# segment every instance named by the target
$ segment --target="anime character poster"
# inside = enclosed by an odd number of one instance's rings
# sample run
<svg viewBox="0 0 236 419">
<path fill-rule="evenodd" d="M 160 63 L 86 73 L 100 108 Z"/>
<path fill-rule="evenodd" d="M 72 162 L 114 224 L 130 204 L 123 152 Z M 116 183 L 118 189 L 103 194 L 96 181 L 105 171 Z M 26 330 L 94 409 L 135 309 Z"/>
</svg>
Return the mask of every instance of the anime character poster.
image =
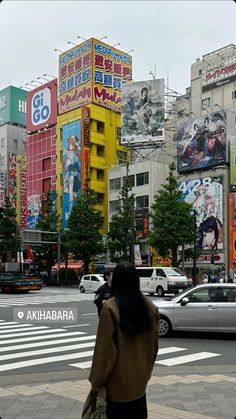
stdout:
<svg viewBox="0 0 236 419">
<path fill-rule="evenodd" d="M 197 248 L 209 250 L 218 249 L 223 249 L 223 179 L 221 175 L 220 177 L 206 177 L 201 179 L 189 180 L 183 181 L 179 186 L 179 188 L 183 194 L 181 199 L 192 205 L 196 215 L 197 235 Z"/>
<path fill-rule="evenodd" d="M 64 228 L 67 224 L 68 218 L 76 198 L 80 196 L 81 190 L 81 124 L 80 120 L 77 120 L 64 125 L 63 124 L 62 131 L 63 157 L 63 165 L 62 180 L 63 184 L 62 199 L 62 224 Z"/>
<path fill-rule="evenodd" d="M 178 171 L 183 172 L 212 167 L 226 162 L 226 115 L 225 111 L 221 110 L 216 112 L 186 121 L 179 125 L 176 138 L 177 142 L 177 153 Z"/>
<path fill-rule="evenodd" d="M 36 228 L 36 226 L 38 219 L 40 213 L 42 209 L 42 203 L 41 196 L 40 194 L 36 194 L 28 197 L 28 213 L 27 224 L 28 228 L 32 229 Z"/>
<path fill-rule="evenodd" d="M 158 140 L 163 140 L 164 116 L 164 79 L 156 79 L 154 80 L 144 81 L 131 83 L 127 82 L 122 84 L 122 118 L 121 141 L 122 144 L 137 144 L 150 142 L 152 143 Z"/>
</svg>

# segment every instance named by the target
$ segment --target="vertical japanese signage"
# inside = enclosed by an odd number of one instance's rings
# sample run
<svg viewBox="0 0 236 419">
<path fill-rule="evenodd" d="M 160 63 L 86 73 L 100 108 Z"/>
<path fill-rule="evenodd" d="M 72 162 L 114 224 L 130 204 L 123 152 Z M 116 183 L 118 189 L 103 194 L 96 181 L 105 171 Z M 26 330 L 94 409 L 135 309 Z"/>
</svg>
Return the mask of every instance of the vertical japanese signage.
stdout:
<svg viewBox="0 0 236 419">
<path fill-rule="evenodd" d="M 62 126 L 63 159 L 62 180 L 63 185 L 62 198 L 62 224 L 64 228 L 67 223 L 71 210 L 76 198 L 80 196 L 81 188 L 81 124 L 80 120 L 76 120 Z"/>
<path fill-rule="evenodd" d="M 211 176 L 200 179 L 182 181 L 179 187 L 183 195 L 182 194 L 182 199 L 192 205 L 196 213 L 197 235 L 197 248 L 209 250 L 218 249 L 223 249 L 223 179 L 221 176 L 217 177 L 209 177 Z"/>
<path fill-rule="evenodd" d="M 5 173 L 4 171 L 0 171 L 0 207 L 3 207 L 4 203 L 5 195 Z"/>
<path fill-rule="evenodd" d="M 81 173 L 82 189 L 84 189 L 86 185 L 87 180 L 89 177 L 89 169 L 90 171 L 89 165 L 90 143 L 90 109 L 87 107 L 82 107 L 81 131 L 82 136 L 81 141 L 82 150 L 81 169 Z"/>
<path fill-rule="evenodd" d="M 93 102 L 114 111 L 121 112 L 121 84 L 122 80 L 132 80 L 132 58 L 131 56 L 93 38 Z"/>
<path fill-rule="evenodd" d="M 20 228 L 26 228 L 27 226 L 28 209 L 27 196 L 27 169 L 26 156 L 22 155 L 16 155 L 16 174 L 17 182 L 16 207 L 17 221 L 19 225 Z"/>
<path fill-rule="evenodd" d="M 11 205 L 15 208 L 16 208 L 16 203 L 17 185 L 17 180 L 16 161 L 16 154 L 9 153 L 9 158 L 9 197 Z"/>
<path fill-rule="evenodd" d="M 92 43 L 90 39 L 64 53 L 59 56 L 59 115 L 70 110 L 86 104 L 92 101 L 91 69 L 92 57 Z"/>
</svg>

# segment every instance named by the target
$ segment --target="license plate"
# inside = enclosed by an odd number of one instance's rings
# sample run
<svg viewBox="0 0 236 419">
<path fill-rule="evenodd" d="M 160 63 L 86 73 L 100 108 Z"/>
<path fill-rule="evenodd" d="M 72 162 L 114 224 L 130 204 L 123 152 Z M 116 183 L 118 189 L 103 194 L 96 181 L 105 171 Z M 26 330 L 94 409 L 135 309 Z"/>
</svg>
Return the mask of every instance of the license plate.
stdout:
<svg viewBox="0 0 236 419">
<path fill-rule="evenodd" d="M 183 289 L 179 289 L 179 293 L 183 292 Z"/>
</svg>

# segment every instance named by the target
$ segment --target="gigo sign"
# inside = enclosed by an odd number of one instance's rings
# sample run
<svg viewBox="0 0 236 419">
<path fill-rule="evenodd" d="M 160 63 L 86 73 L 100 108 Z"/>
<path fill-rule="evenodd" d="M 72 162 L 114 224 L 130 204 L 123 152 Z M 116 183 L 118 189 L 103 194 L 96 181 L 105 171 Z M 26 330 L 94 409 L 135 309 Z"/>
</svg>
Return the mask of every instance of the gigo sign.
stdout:
<svg viewBox="0 0 236 419">
<path fill-rule="evenodd" d="M 32 101 L 31 121 L 33 125 L 37 126 L 43 123 L 46 123 L 50 117 L 51 113 L 51 93 L 50 89 L 47 87 L 37 92 L 33 95 L 32 100 Z"/>
</svg>

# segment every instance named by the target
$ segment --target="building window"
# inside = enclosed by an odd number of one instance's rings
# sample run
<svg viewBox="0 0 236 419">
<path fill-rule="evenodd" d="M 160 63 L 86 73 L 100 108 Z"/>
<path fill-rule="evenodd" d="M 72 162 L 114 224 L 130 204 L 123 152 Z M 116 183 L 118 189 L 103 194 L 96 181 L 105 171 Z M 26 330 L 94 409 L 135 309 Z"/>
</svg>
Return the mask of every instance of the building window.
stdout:
<svg viewBox="0 0 236 419">
<path fill-rule="evenodd" d="M 202 109 L 206 109 L 210 107 L 210 97 L 203 99 L 202 102 Z"/>
<path fill-rule="evenodd" d="M 149 206 L 149 196 L 147 195 L 142 196 L 136 197 L 136 209 L 144 208 L 148 208 Z"/>
<path fill-rule="evenodd" d="M 5 138 L 2 138 L 1 141 L 1 147 L 4 147 L 5 143 Z"/>
<path fill-rule="evenodd" d="M 16 139 L 14 139 L 14 149 L 17 150 L 18 148 L 18 140 Z"/>
<path fill-rule="evenodd" d="M 123 183 L 124 185 L 127 181 L 129 183 L 127 184 L 131 187 L 134 187 L 135 185 L 135 176 L 133 175 L 129 175 L 127 179 L 126 175 L 124 178 L 123 176 Z"/>
<path fill-rule="evenodd" d="M 232 99 L 236 99 L 236 91 L 233 91 L 232 94 Z"/>
<path fill-rule="evenodd" d="M 97 156 L 102 157 L 104 157 L 104 146 L 98 145 L 97 146 Z"/>
<path fill-rule="evenodd" d="M 102 180 L 100 181 L 104 180 L 104 170 L 98 169 L 97 170 L 97 180 Z"/>
<path fill-rule="evenodd" d="M 199 72 L 199 76 L 203 75 L 202 74 L 202 69 L 200 69 Z"/>
<path fill-rule="evenodd" d="M 149 172 L 142 172 L 144 173 L 140 173 L 136 175 L 136 186 L 140 186 L 142 185 L 149 184 Z"/>
<path fill-rule="evenodd" d="M 115 190 L 120 190 L 121 186 L 121 179 L 119 178 L 114 178 L 116 179 L 112 179 L 109 181 L 110 187 L 110 191 Z"/>
<path fill-rule="evenodd" d="M 104 134 L 105 129 L 105 125 L 104 122 L 98 121 L 97 122 L 97 132 L 102 133 L 100 134 Z"/>
<path fill-rule="evenodd" d="M 51 158 L 49 157 L 50 158 L 43 159 L 42 164 L 43 168 L 42 166 L 43 172 L 46 171 L 50 170 L 51 168 Z"/>
<path fill-rule="evenodd" d="M 42 192 L 44 193 L 48 192 L 51 188 L 51 178 L 46 178 L 42 180 L 43 183 L 42 188 Z"/>
<path fill-rule="evenodd" d="M 104 204 L 104 194 L 102 193 L 97 193 L 97 203 L 100 204 Z"/>
<path fill-rule="evenodd" d="M 117 150 L 117 155 L 118 163 L 119 165 L 123 164 L 127 162 L 127 152 L 121 150 Z"/>
<path fill-rule="evenodd" d="M 116 133 L 117 139 L 120 143 L 121 140 L 121 128 L 119 127 L 116 128 Z"/>
<path fill-rule="evenodd" d="M 113 200 L 115 201 L 110 201 L 109 206 L 110 212 L 113 213 L 111 212 L 115 212 L 119 211 L 120 207 L 120 201 L 118 200 Z"/>
</svg>

